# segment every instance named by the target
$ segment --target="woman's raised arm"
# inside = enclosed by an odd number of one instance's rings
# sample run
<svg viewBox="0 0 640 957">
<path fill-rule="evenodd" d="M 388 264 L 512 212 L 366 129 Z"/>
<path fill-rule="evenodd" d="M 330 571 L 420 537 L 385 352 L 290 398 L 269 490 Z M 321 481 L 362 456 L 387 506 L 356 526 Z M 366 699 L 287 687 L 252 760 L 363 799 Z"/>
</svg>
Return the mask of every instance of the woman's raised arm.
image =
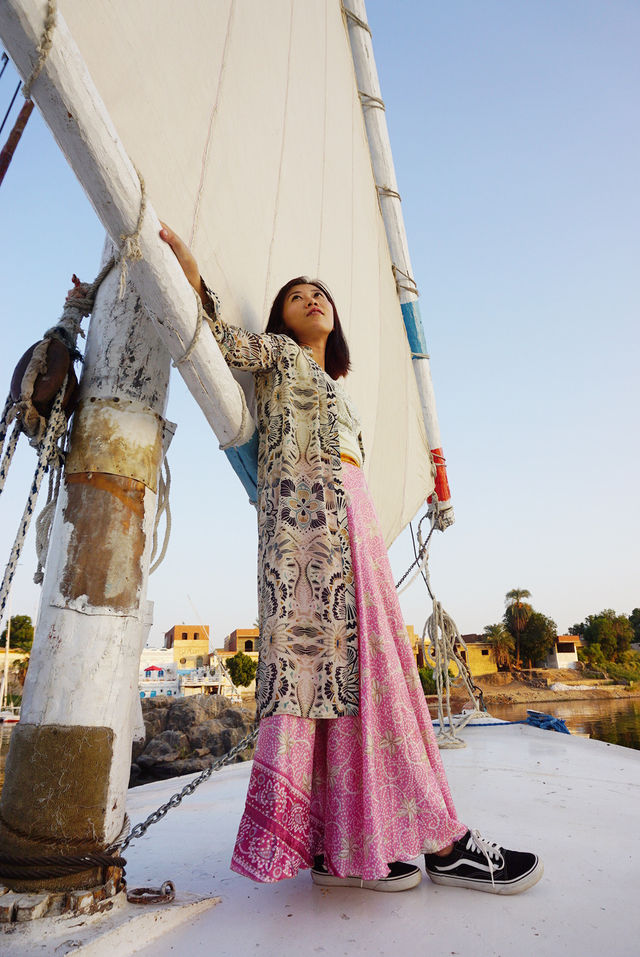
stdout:
<svg viewBox="0 0 640 957">
<path fill-rule="evenodd" d="M 189 249 L 182 239 L 163 222 L 161 220 L 162 228 L 159 234 L 162 239 L 168 244 L 174 253 L 186 277 L 205 305 L 205 292 L 197 262 Z"/>
<path fill-rule="evenodd" d="M 269 334 L 253 333 L 227 323 L 222 318 L 216 301 L 203 281 L 195 258 L 183 240 L 163 222 L 159 235 L 172 249 L 186 277 L 198 295 L 209 318 L 209 325 L 228 365 L 235 368 L 253 372 L 266 371 L 274 366 L 282 349 L 285 337 Z"/>
</svg>

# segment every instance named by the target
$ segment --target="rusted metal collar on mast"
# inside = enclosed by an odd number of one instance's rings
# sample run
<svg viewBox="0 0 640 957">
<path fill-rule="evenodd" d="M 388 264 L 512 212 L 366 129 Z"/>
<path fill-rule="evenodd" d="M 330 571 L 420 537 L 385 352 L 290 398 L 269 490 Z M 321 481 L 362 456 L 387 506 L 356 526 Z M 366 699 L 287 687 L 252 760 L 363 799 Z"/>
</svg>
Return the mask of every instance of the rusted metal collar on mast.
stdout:
<svg viewBox="0 0 640 957">
<path fill-rule="evenodd" d="M 67 476 L 82 473 L 104 473 L 126 477 L 142 483 L 153 492 L 157 492 L 158 470 L 165 449 L 175 430 L 175 425 L 141 403 L 117 397 L 100 397 L 92 396 L 81 402 L 75 414 L 70 451 L 67 458 L 65 471 Z"/>
</svg>

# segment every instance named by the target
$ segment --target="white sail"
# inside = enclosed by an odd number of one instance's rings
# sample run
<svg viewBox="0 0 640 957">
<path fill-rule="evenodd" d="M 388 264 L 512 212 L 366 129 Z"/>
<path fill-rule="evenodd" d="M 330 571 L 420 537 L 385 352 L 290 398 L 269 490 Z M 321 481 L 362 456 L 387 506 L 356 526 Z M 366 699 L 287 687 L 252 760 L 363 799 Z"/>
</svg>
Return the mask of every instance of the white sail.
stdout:
<svg viewBox="0 0 640 957">
<path fill-rule="evenodd" d="M 418 393 L 377 196 L 347 34 L 339 0 L 206 0 L 191 0 L 178 6 L 171 0 L 106 0 L 98 6 L 78 0 L 60 0 L 59 5 L 127 152 L 144 177 L 149 199 L 159 214 L 190 242 L 205 276 L 220 295 L 227 321 L 255 330 L 264 328 L 269 305 L 281 283 L 298 274 L 319 275 L 333 291 L 352 352 L 353 368 L 348 383 L 363 420 L 368 478 L 388 545 L 408 522 L 433 489 L 433 476 Z"/>
</svg>

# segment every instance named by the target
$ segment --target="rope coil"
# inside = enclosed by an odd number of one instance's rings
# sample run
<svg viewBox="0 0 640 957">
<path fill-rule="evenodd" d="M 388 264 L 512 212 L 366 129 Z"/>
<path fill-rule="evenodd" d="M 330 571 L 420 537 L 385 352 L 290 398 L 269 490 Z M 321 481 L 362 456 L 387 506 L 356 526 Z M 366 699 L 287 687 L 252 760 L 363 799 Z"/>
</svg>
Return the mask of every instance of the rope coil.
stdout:
<svg viewBox="0 0 640 957">
<path fill-rule="evenodd" d="M 106 868 L 115 867 L 124 869 L 127 861 L 122 857 L 113 855 L 107 852 L 91 852 L 86 854 L 32 857 L 12 855 L 0 853 L 0 878 L 19 878 L 27 880 L 48 879 L 67 876 L 73 874 L 78 874 L 97 867 Z"/>
</svg>

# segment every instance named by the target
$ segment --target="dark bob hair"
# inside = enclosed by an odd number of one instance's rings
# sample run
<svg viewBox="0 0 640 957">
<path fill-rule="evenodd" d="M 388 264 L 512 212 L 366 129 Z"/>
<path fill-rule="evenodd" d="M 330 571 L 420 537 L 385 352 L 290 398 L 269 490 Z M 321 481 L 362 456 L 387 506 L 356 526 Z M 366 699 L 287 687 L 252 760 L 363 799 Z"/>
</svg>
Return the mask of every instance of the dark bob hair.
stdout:
<svg viewBox="0 0 640 957">
<path fill-rule="evenodd" d="M 327 338 L 325 361 L 325 367 L 328 374 L 334 379 L 345 376 L 351 367 L 349 350 L 347 342 L 343 332 L 334 300 L 326 285 L 319 280 L 301 276 L 289 281 L 280 289 L 275 298 L 271 308 L 266 329 L 267 333 L 285 334 L 297 341 L 291 330 L 283 322 L 283 307 L 287 293 L 293 287 L 300 284 L 310 284 L 315 286 L 323 292 L 332 306 L 334 315 L 334 328 Z"/>
</svg>

